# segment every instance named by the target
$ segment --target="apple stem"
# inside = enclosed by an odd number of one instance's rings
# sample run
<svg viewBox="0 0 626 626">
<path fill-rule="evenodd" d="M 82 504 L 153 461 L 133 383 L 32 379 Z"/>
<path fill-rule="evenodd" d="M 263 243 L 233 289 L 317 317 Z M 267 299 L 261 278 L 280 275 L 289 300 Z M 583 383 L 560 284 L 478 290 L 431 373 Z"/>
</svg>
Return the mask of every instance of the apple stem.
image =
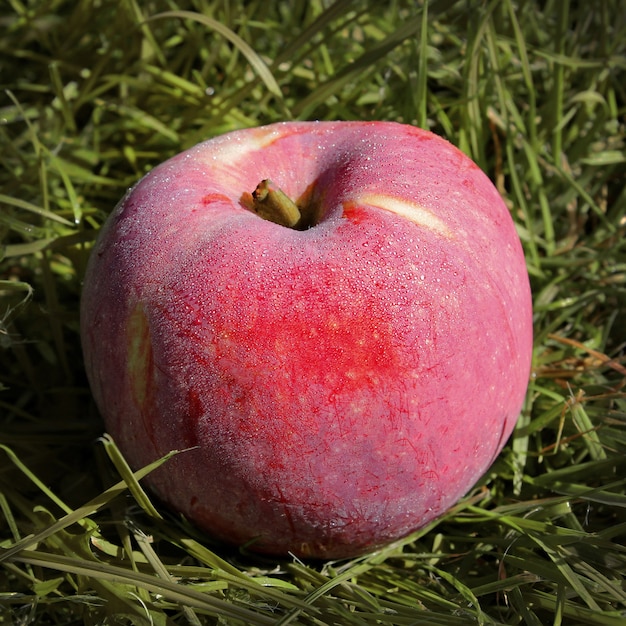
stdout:
<svg viewBox="0 0 626 626">
<path fill-rule="evenodd" d="M 301 218 L 301 212 L 295 203 L 279 188 L 274 185 L 271 180 L 265 179 L 258 184 L 252 195 L 254 201 L 253 205 L 253 209 L 260 217 L 286 227 L 293 228 L 297 225 Z"/>
</svg>

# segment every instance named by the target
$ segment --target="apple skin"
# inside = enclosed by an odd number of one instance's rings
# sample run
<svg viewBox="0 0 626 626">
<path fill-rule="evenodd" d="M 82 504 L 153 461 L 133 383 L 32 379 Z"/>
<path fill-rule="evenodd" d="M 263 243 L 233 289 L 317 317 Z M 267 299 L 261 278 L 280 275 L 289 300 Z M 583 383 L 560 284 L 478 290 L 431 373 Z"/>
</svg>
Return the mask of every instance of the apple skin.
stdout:
<svg viewBox="0 0 626 626">
<path fill-rule="evenodd" d="M 528 385 L 532 345 L 531 296 L 523 252 L 509 212 L 494 186 L 473 161 L 439 136 L 410 126 L 391 122 L 288 122 L 230 133 L 195 146 L 154 168 L 124 197 L 101 230 L 87 270 L 81 307 L 81 330 L 87 374 L 104 423 L 134 468 L 142 467 L 174 449 L 183 450 L 145 480 L 164 502 L 216 538 L 257 552 L 337 559 L 362 554 L 411 533 L 442 514 L 471 488 L 492 463 L 514 428 Z M 251 190 L 268 177 L 290 197 L 317 208 L 316 225 L 297 231 L 263 219 L 247 208 Z"/>
</svg>

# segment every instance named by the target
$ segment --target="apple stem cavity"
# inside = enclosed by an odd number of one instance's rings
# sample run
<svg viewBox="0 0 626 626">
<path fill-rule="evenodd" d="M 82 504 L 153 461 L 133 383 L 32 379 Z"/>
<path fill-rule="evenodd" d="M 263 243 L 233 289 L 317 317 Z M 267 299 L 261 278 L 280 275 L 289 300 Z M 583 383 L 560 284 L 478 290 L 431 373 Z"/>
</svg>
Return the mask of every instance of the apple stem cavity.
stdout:
<svg viewBox="0 0 626 626">
<path fill-rule="evenodd" d="M 280 188 L 274 185 L 271 180 L 265 179 L 259 183 L 252 194 L 253 200 L 253 207 L 254 212 L 264 219 L 289 228 L 295 229 L 301 220 L 302 216 L 299 208 Z"/>
</svg>

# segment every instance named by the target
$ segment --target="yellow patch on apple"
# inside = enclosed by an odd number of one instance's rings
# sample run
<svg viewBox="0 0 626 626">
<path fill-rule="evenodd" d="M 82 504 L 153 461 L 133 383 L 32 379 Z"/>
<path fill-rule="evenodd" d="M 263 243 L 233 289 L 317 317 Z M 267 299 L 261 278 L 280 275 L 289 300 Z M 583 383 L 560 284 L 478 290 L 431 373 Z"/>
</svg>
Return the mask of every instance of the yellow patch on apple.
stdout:
<svg viewBox="0 0 626 626">
<path fill-rule="evenodd" d="M 452 234 L 445 223 L 440 219 L 430 210 L 416 203 L 406 201 L 389 195 L 372 193 L 360 195 L 357 201 L 360 204 L 365 204 L 369 206 L 380 208 L 394 213 L 430 230 L 434 231 L 446 237 L 451 238 Z"/>
</svg>

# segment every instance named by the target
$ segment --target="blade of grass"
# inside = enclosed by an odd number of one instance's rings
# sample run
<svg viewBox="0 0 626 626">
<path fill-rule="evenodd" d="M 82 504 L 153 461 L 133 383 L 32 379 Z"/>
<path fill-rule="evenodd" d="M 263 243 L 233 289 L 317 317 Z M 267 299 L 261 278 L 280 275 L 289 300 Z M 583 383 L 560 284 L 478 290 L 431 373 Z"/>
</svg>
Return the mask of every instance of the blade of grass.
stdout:
<svg viewBox="0 0 626 626">
<path fill-rule="evenodd" d="M 385 39 L 365 52 L 361 56 L 345 67 L 319 86 L 293 108 L 293 114 L 297 119 L 308 118 L 316 108 L 325 102 L 327 98 L 339 91 L 340 87 L 371 68 L 386 55 L 418 32 L 422 24 L 421 14 L 409 19 Z"/>
<path fill-rule="evenodd" d="M 552 90 L 552 95 L 551 110 L 553 122 L 552 151 L 553 158 L 557 166 L 561 167 L 562 154 L 563 112 L 565 82 L 564 77 L 565 65 L 557 62 L 553 67 L 554 88 Z M 559 5 L 555 38 L 556 43 L 555 50 L 555 56 L 561 57 L 565 57 L 566 35 L 569 28 L 569 2 L 561 2 Z"/>
<path fill-rule="evenodd" d="M 422 10 L 422 18 L 419 39 L 418 74 L 417 81 L 417 89 L 415 95 L 415 100 L 417 104 L 417 125 L 422 128 L 428 128 L 428 113 L 427 109 L 428 97 L 427 89 L 428 75 L 428 30 L 429 26 L 428 15 L 428 2 L 424 2 Z"/>
<path fill-rule="evenodd" d="M 174 581 L 167 569 L 163 564 L 152 547 L 148 537 L 143 531 L 135 527 L 132 531 L 136 541 L 148 562 L 154 570 L 157 576 L 169 582 L 174 583 Z M 193 609 L 187 605 L 182 605 L 182 610 L 189 624 L 193 626 L 201 626 L 201 622 Z"/>
<path fill-rule="evenodd" d="M 13 207 L 31 212 L 45 219 L 51 220 L 67 226 L 73 226 L 72 222 L 54 212 L 48 211 L 25 200 L 13 197 L 0 193 L 0 202 Z"/>
<path fill-rule="evenodd" d="M 9 548 L 0 553 L 0 562 L 9 559 L 23 551 L 42 542 L 49 537 L 75 523 L 84 524 L 91 528 L 94 523 L 87 519 L 91 515 L 106 505 L 112 500 L 130 488 L 125 481 L 120 481 L 79 508 L 72 510 L 63 504 L 66 515 L 53 524 L 41 531 L 23 538 Z M 175 455 L 178 451 L 174 451 L 164 457 L 152 463 L 133 474 L 133 479 L 138 481 L 160 466 Z M 23 467 L 23 471 L 27 477 L 31 478 L 43 492 L 48 494 L 57 504 L 58 498 L 47 489 L 36 477 L 32 476 L 28 468 Z M 22 463 L 17 460 L 19 469 L 22 469 Z M 0 446 L 4 450 L 11 454 L 5 446 Z"/>
<path fill-rule="evenodd" d="M 101 579 L 119 584 L 141 587 L 170 601 L 182 606 L 192 607 L 223 618 L 243 621 L 243 623 L 253 625 L 275 625 L 274 617 L 266 613 L 237 606 L 236 604 L 216 598 L 183 585 L 140 572 L 130 572 L 124 568 L 100 562 L 88 561 L 62 555 L 53 555 L 38 551 L 23 550 L 9 557 L 11 562 L 28 564 L 37 567 L 70 573 L 89 578 Z"/>
<path fill-rule="evenodd" d="M 293 61 L 298 51 L 312 41 L 316 35 L 329 28 L 334 21 L 347 15 L 350 8 L 355 2 L 355 0 L 337 0 L 331 4 L 312 22 L 298 33 L 279 54 L 274 61 L 271 67 L 272 71 L 278 69 L 278 66 L 285 62 Z"/>
<path fill-rule="evenodd" d="M 191 11 L 165 11 L 147 18 L 146 22 L 162 19 L 172 18 L 189 19 L 200 23 L 221 35 L 236 47 L 243 55 L 265 85 L 269 92 L 274 96 L 286 115 L 289 113 L 285 106 L 282 92 L 271 71 L 254 49 L 233 31 L 223 24 L 205 15 Z"/>
<path fill-rule="evenodd" d="M 57 506 L 68 515 L 72 513 L 72 509 L 68 506 L 42 481 L 32 472 L 8 446 L 0 444 L 0 449 L 6 454 L 9 459 L 20 471 L 31 482 Z"/>
<path fill-rule="evenodd" d="M 112 438 L 107 432 L 100 439 L 109 458 L 136 501 L 147 514 L 156 519 L 162 519 L 162 517 L 156 509 L 148 496 L 141 486 L 138 480 Z"/>
</svg>

